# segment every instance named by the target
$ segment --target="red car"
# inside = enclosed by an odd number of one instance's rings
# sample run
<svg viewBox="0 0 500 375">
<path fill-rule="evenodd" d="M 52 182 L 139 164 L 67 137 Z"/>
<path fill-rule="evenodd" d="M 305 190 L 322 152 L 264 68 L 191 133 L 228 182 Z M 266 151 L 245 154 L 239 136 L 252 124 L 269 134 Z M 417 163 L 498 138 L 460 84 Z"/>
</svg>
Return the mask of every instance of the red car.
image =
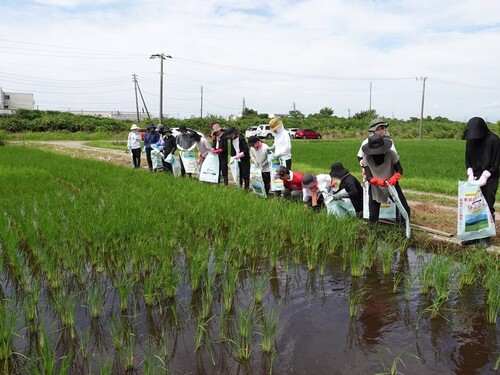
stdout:
<svg viewBox="0 0 500 375">
<path fill-rule="evenodd" d="M 310 139 L 320 139 L 322 138 L 321 134 L 311 129 L 307 129 L 301 128 L 295 132 L 295 134 L 294 138 Z"/>
</svg>

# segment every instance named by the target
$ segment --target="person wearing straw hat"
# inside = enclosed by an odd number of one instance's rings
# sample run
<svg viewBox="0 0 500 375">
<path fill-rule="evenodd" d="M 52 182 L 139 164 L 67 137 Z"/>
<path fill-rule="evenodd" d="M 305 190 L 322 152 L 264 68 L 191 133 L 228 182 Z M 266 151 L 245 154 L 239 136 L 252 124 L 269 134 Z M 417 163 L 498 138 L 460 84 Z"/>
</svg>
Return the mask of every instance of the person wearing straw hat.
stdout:
<svg viewBox="0 0 500 375">
<path fill-rule="evenodd" d="M 274 153 L 275 157 L 280 158 L 284 164 L 288 169 L 291 169 L 292 162 L 291 145 L 290 137 L 288 133 L 284 128 L 283 123 L 278 117 L 273 117 L 269 123 L 270 129 L 274 134 L 274 143 L 270 150 Z"/>
<path fill-rule="evenodd" d="M 150 123 L 148 125 L 147 131 L 145 135 L 144 142 L 144 147 L 146 154 L 148 165 L 150 171 L 153 171 L 153 164 L 151 156 L 152 148 L 153 145 L 156 145 L 160 138 L 160 134 L 156 131 L 156 127 L 154 124 Z"/>
<path fill-rule="evenodd" d="M 228 185 L 229 181 L 228 174 L 228 144 L 226 135 L 224 131 L 218 123 L 212 124 L 212 136 L 213 142 L 212 146 L 213 150 L 212 153 L 218 155 L 219 159 L 219 183 L 220 181 L 220 175 L 222 174 L 224 185 Z"/>
<path fill-rule="evenodd" d="M 394 186 L 402 205 L 410 217 L 410 209 L 399 184 L 399 180 L 403 174 L 403 170 L 400 163 L 398 154 L 391 149 L 393 142 L 389 139 L 375 134 L 369 138 L 368 143 L 363 148 L 364 155 L 362 162 L 365 173 L 366 179 L 369 183 L 369 226 L 374 224 L 379 220 L 380 205 L 388 201 L 389 195 L 387 184 Z M 400 224 L 403 220 L 398 209 L 396 219 Z"/>
<path fill-rule="evenodd" d="M 267 197 L 269 194 L 271 181 L 270 176 L 271 169 L 268 158 L 269 150 L 269 146 L 263 142 L 256 136 L 250 136 L 248 140 L 248 144 L 250 147 L 250 157 L 254 164 L 261 168 L 261 173 L 264 184 L 265 191 Z"/>
<path fill-rule="evenodd" d="M 131 151 L 132 167 L 135 168 L 139 168 L 141 160 L 141 139 L 142 141 L 141 135 L 139 131 L 140 129 L 137 124 L 133 124 L 130 129 L 128 136 L 127 145 L 127 153 Z"/>
<path fill-rule="evenodd" d="M 343 163 L 338 162 L 331 165 L 330 177 L 332 178 L 330 186 L 338 192 L 332 195 L 332 200 L 339 200 L 345 198 L 349 198 L 358 216 L 362 218 L 363 204 L 363 190 L 361 184 L 354 176 L 350 174 L 348 169 L 344 168 Z"/>
</svg>

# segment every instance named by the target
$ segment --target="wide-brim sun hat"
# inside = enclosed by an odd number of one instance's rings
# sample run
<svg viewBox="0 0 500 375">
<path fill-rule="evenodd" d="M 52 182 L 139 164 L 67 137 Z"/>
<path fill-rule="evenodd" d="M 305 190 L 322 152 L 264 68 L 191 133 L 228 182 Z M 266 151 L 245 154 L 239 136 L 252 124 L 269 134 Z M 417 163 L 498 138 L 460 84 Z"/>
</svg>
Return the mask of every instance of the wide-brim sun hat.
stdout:
<svg viewBox="0 0 500 375">
<path fill-rule="evenodd" d="M 472 117 L 468 122 L 462 138 L 463 140 L 480 139 L 486 136 L 490 132 L 484 119 L 477 117 Z"/>
<path fill-rule="evenodd" d="M 149 123 L 147 127 L 147 129 L 153 128 L 157 128 L 156 127 L 153 123 Z"/>
<path fill-rule="evenodd" d="M 139 130 L 140 128 L 136 125 L 138 124 L 133 124 L 130 129 L 131 131 L 135 130 Z"/>
<path fill-rule="evenodd" d="M 376 118 L 370 122 L 369 129 L 369 131 L 375 132 L 380 126 L 383 126 L 388 127 L 389 125 L 381 118 Z"/>
<path fill-rule="evenodd" d="M 381 155 L 387 153 L 392 146 L 392 142 L 389 138 L 382 137 L 377 134 L 374 134 L 368 138 L 368 143 L 363 146 L 362 150 L 364 154 L 369 156 L 376 155 Z"/>
<path fill-rule="evenodd" d="M 342 163 L 338 162 L 331 165 L 331 169 L 330 174 L 331 177 L 340 178 L 344 176 L 345 174 L 349 173 L 348 169 L 344 168 Z"/>
<path fill-rule="evenodd" d="M 227 136 L 229 136 L 234 134 L 237 133 L 237 129 L 235 127 L 231 126 L 229 127 L 225 130 L 226 137 Z"/>
<path fill-rule="evenodd" d="M 217 132 L 222 130 L 221 126 L 217 123 L 215 123 L 214 125 L 213 123 L 212 129 L 212 133 L 211 133 L 212 135 Z"/>
<path fill-rule="evenodd" d="M 275 117 L 271 119 L 269 123 L 270 129 L 270 130 L 274 132 L 278 129 L 280 125 L 283 125 L 283 122 L 277 117 Z"/>
<path fill-rule="evenodd" d="M 302 187 L 305 188 L 310 188 L 317 185 L 317 181 L 316 177 L 311 174 L 304 174 L 302 181 Z"/>
</svg>

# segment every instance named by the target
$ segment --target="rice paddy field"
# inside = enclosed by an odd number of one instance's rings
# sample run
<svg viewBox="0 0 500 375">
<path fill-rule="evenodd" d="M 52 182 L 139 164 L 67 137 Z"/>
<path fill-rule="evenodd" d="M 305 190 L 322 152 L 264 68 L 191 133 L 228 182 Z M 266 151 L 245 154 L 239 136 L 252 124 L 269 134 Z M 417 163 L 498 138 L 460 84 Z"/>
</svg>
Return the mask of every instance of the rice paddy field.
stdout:
<svg viewBox="0 0 500 375">
<path fill-rule="evenodd" d="M 395 226 L 369 230 L 360 219 L 338 219 L 278 199 L 266 200 L 232 187 L 216 186 L 162 174 L 155 174 L 18 146 L 0 147 L 0 374 L 444 374 L 498 374 L 500 365 L 500 264 L 498 256 L 479 249 L 457 253 L 416 248 Z M 436 161 L 436 147 L 419 150 L 418 157 L 403 140 L 396 144 L 410 184 L 432 185 L 432 192 L 456 191 L 456 172 L 449 166 L 435 166 L 436 178 L 426 178 L 427 168 Z M 351 155 L 355 142 L 317 142 L 314 147 L 336 147 L 329 158 L 300 158 L 302 143 L 294 142 L 294 169 L 327 174 L 331 162 L 341 161 L 354 172 L 359 168 Z M 456 157 L 462 173 L 463 148 Z"/>
</svg>

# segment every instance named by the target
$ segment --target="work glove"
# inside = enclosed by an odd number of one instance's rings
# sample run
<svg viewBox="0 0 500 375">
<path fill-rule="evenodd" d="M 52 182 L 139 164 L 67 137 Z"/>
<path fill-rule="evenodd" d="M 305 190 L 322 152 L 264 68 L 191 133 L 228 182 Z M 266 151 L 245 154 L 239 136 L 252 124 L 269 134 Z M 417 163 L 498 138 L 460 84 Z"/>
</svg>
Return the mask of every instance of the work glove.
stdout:
<svg viewBox="0 0 500 375">
<path fill-rule="evenodd" d="M 389 185 L 394 186 L 396 183 L 402 176 L 400 173 L 396 172 L 397 173 L 394 173 L 388 181 Z"/>
<path fill-rule="evenodd" d="M 274 152 L 275 148 L 275 145 L 271 145 L 273 146 L 269 147 L 269 151 L 272 152 Z"/>
<path fill-rule="evenodd" d="M 478 182 L 480 186 L 484 186 L 487 182 L 488 178 L 492 175 L 491 174 L 489 171 L 485 170 L 486 171 L 483 171 L 479 179 L 478 178 Z"/>
<path fill-rule="evenodd" d="M 196 144 L 193 144 L 192 146 L 187 149 L 187 151 L 193 151 L 196 146 Z"/>
<path fill-rule="evenodd" d="M 340 200 L 344 198 L 348 198 L 349 196 L 349 194 L 343 189 L 342 189 L 343 191 L 337 193 L 332 195 L 332 199 L 335 200 Z"/>
<path fill-rule="evenodd" d="M 220 149 L 216 149 L 211 152 L 214 154 L 219 154 L 224 150 Z"/>
<path fill-rule="evenodd" d="M 473 182 L 475 181 L 474 172 L 473 174 L 473 170 L 470 166 L 468 169 L 467 167 L 468 182 Z"/>
<path fill-rule="evenodd" d="M 125 152 L 128 153 L 126 154 L 130 153 L 130 149 L 131 150 L 129 146 Z"/>
<path fill-rule="evenodd" d="M 373 185 L 376 186 L 385 187 L 386 185 L 386 181 L 382 178 L 377 178 L 373 177 L 375 178 L 371 178 L 369 182 Z"/>
<path fill-rule="evenodd" d="M 239 160 L 240 159 L 244 156 L 244 152 L 238 152 L 240 153 L 236 154 L 235 158 Z"/>
</svg>

